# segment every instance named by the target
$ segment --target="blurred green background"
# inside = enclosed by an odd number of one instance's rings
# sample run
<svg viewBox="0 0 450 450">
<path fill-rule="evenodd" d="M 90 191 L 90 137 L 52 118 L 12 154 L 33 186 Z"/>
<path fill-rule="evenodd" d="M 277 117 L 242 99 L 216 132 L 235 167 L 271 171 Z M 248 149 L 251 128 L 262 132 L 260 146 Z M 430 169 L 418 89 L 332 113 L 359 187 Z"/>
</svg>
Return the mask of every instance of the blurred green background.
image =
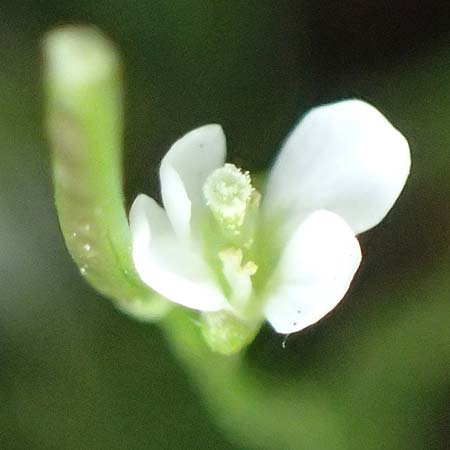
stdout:
<svg viewBox="0 0 450 450">
<path fill-rule="evenodd" d="M 232 450 L 276 448 L 280 450 L 450 449 L 450 79 L 450 3 L 444 0 L 410 1 L 341 0 L 302 2 L 279 0 L 242 1 L 122 0 L 26 0 L 19 2 L 4 0 L 0 7 L 0 449 L 4 450 L 138 450 L 199 449 Z M 172 141 L 192 128 L 210 122 L 222 123 L 227 135 L 230 159 L 251 172 L 268 168 L 286 134 L 302 113 L 316 104 L 354 96 L 370 101 L 398 127 L 410 142 L 413 162 L 411 177 L 396 207 L 380 226 L 360 237 L 365 258 L 352 288 L 340 307 L 326 320 L 289 338 L 282 349 L 282 337 L 265 327 L 247 353 L 244 383 L 230 383 L 213 356 L 198 363 L 177 359 L 160 328 L 131 321 L 84 283 L 65 249 L 54 212 L 49 171 L 49 153 L 43 130 L 40 41 L 47 30 L 65 23 L 95 23 L 117 44 L 123 56 L 126 82 L 126 191 L 128 205 L 138 192 L 158 193 L 157 165 Z M 283 412 L 283 395 L 298 406 Z M 247 387 L 256 385 L 259 390 L 255 397 Z"/>
</svg>

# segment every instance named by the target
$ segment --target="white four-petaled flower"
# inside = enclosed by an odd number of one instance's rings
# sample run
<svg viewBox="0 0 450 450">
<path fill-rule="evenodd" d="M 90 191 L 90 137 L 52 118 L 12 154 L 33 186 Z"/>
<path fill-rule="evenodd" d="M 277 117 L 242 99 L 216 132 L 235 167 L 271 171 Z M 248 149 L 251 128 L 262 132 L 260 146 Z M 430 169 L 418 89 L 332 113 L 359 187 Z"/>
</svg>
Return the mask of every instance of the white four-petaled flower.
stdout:
<svg viewBox="0 0 450 450">
<path fill-rule="evenodd" d="M 139 275 L 146 284 L 172 302 L 205 312 L 225 310 L 244 320 L 258 321 L 266 318 L 277 332 L 286 333 L 298 331 L 318 321 L 336 306 L 345 294 L 361 260 L 360 246 L 355 236 L 378 224 L 390 210 L 403 188 L 410 170 L 410 154 L 407 141 L 378 110 L 363 101 L 348 100 L 312 109 L 287 138 L 260 194 L 252 185 L 250 175 L 230 164 L 225 164 L 226 144 L 222 128 L 218 125 L 207 125 L 190 132 L 176 142 L 162 160 L 160 171 L 161 190 L 164 209 L 146 195 L 139 195 L 133 203 L 130 213 L 133 260 Z"/>
</svg>

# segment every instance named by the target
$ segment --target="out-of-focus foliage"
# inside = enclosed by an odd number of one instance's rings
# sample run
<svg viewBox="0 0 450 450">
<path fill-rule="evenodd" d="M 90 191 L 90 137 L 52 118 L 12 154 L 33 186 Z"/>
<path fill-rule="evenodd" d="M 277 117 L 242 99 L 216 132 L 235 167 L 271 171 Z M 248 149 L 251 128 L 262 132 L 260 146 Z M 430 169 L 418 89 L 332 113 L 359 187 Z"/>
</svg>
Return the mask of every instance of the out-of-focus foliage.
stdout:
<svg viewBox="0 0 450 450">
<path fill-rule="evenodd" d="M 263 448 L 272 444 L 284 449 L 447 449 L 449 440 L 450 342 L 450 211 L 448 207 L 450 155 L 450 27 L 445 24 L 446 2 L 431 1 L 426 7 L 410 1 L 407 15 L 399 5 L 404 2 L 335 2 L 318 1 L 313 8 L 286 1 L 237 2 L 129 1 L 30 1 L 1 3 L 0 10 L 0 183 L 0 448 L 7 450 L 136 449 L 224 449 Z M 411 144 L 413 165 L 411 178 L 396 207 L 381 226 L 361 237 L 365 259 L 351 293 L 333 315 L 312 329 L 290 337 L 284 350 L 279 337 L 266 328 L 251 347 L 242 368 L 199 349 L 178 361 L 185 338 L 196 342 L 195 331 L 167 326 L 165 331 L 176 338 L 177 345 L 171 348 L 159 328 L 134 322 L 119 313 L 83 282 L 65 250 L 55 217 L 48 167 L 48 149 L 44 138 L 40 69 L 40 38 L 52 26 L 72 21 L 92 22 L 106 31 L 122 50 L 126 71 L 126 189 L 128 203 L 140 191 L 157 193 L 157 163 L 175 137 L 200 124 L 219 121 L 227 133 L 230 158 L 249 170 L 264 170 L 273 158 L 281 140 L 300 114 L 313 104 L 349 96 L 359 96 L 375 104 L 407 136 Z M 273 395 L 275 383 L 286 397 Z M 427 12 L 431 7 L 440 11 L 434 19 Z"/>
</svg>

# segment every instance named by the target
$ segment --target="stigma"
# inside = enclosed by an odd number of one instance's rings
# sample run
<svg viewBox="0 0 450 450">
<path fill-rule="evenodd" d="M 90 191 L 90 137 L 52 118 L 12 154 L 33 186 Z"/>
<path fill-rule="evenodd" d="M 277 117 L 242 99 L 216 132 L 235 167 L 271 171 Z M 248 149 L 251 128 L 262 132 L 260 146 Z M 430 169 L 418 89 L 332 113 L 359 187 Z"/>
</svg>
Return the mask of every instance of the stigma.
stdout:
<svg viewBox="0 0 450 450">
<path fill-rule="evenodd" d="M 243 225 L 248 208 L 254 194 L 255 190 L 252 185 L 251 178 L 248 172 L 244 172 L 233 164 L 227 164 L 215 170 L 207 179 L 203 187 L 203 193 L 207 204 L 217 221 L 228 230 L 234 233 L 238 234 Z"/>
</svg>

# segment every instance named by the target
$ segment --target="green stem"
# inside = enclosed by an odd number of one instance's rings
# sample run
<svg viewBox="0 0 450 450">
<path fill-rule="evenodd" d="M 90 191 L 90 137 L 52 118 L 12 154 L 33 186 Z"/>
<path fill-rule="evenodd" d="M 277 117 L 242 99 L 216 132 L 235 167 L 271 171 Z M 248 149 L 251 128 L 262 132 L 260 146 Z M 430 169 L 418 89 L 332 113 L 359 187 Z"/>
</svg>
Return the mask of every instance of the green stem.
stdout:
<svg viewBox="0 0 450 450">
<path fill-rule="evenodd" d="M 430 386 L 445 387 L 449 370 L 450 353 L 448 319 L 450 315 L 450 302 L 441 300 L 443 286 L 450 287 L 446 269 L 426 283 L 416 284 L 407 297 L 426 295 L 427 301 L 420 309 L 408 310 L 406 314 L 374 318 L 362 317 L 360 323 L 352 329 L 354 339 L 349 347 L 348 329 L 333 337 L 334 342 L 329 344 L 336 349 L 334 357 L 322 370 L 303 370 L 301 360 L 297 375 L 270 375 L 252 366 L 242 353 L 233 357 L 225 357 L 210 351 L 202 339 L 199 328 L 188 313 L 178 310 L 169 315 L 162 323 L 170 344 L 185 368 L 189 371 L 196 387 L 204 398 L 215 418 L 236 442 L 260 449 L 307 450 L 321 449 L 346 450 L 366 450 L 406 448 L 419 450 L 423 448 L 423 439 L 428 435 L 420 425 L 426 412 L 418 401 L 422 398 L 428 399 Z M 406 296 L 401 288 L 391 294 L 392 301 L 400 305 Z M 380 323 L 378 330 L 367 327 L 367 323 Z M 420 304 L 416 298 L 411 304 Z"/>
<path fill-rule="evenodd" d="M 294 382 L 285 380 L 266 374 L 251 366 L 242 354 L 230 357 L 220 355 L 209 350 L 203 339 L 195 322 L 185 313 L 178 310 L 173 312 L 162 322 L 170 344 L 185 368 L 189 371 L 197 388 L 212 412 L 214 417 L 237 443 L 252 446 L 251 448 L 297 450 L 302 448 L 309 449 L 321 442 L 325 445 L 333 443 L 333 450 L 345 449 L 344 442 L 335 432 L 338 428 L 341 420 L 333 411 L 330 404 L 330 399 L 311 382 L 306 379 Z"/>
</svg>

